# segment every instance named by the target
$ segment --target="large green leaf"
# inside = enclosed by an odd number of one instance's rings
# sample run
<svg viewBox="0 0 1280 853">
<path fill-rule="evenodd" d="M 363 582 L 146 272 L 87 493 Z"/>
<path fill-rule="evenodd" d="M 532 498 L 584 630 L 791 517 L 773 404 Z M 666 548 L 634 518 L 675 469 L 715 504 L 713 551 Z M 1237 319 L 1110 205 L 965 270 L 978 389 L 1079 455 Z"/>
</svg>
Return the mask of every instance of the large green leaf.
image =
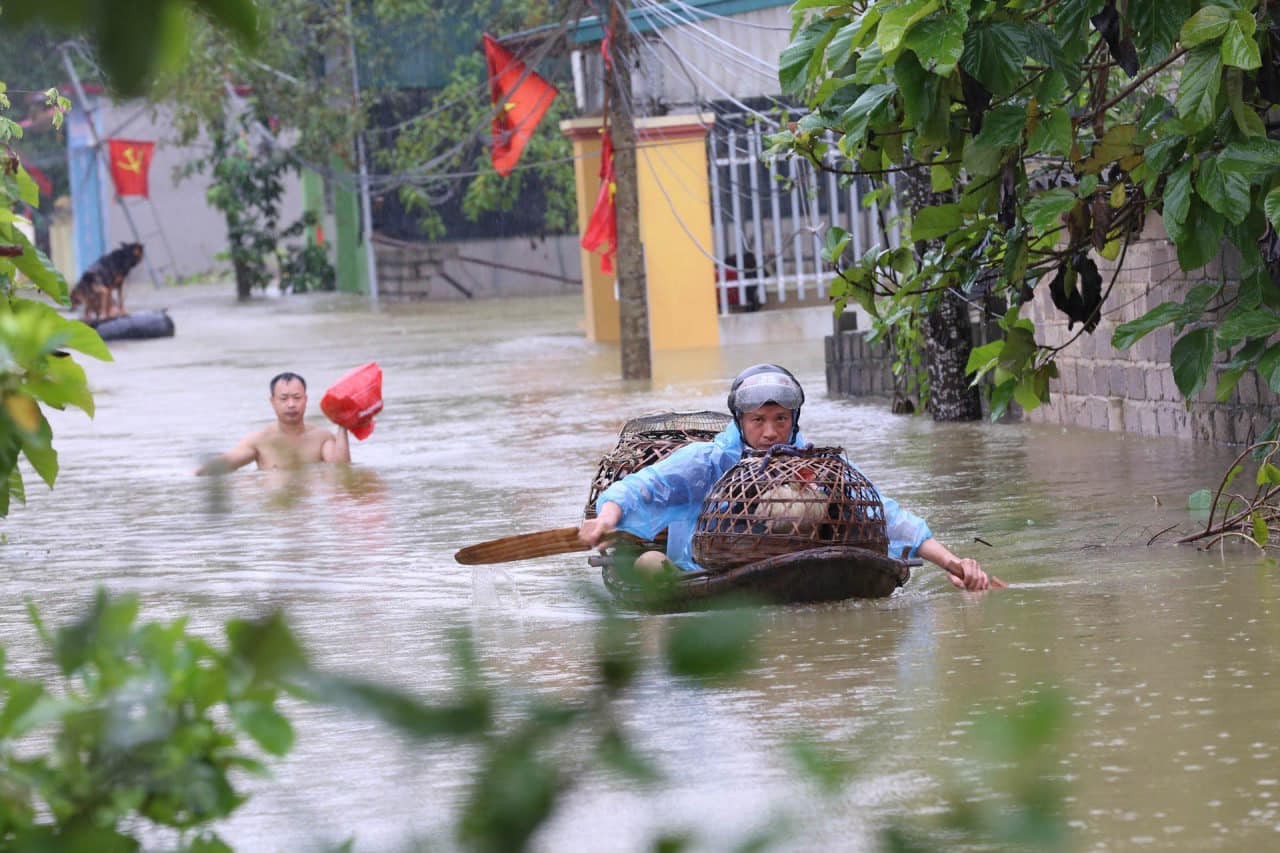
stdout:
<svg viewBox="0 0 1280 853">
<path fill-rule="evenodd" d="M 1196 190 L 1209 206 L 1232 222 L 1238 224 L 1243 221 L 1251 206 L 1249 180 L 1238 171 L 1221 168 L 1219 159 L 1215 157 L 1208 157 L 1201 162 L 1195 181 Z"/>
<path fill-rule="evenodd" d="M 1280 343 L 1270 345 L 1260 359 L 1256 369 L 1258 374 L 1267 384 L 1272 391 L 1280 393 Z"/>
<path fill-rule="evenodd" d="M 1069 111 L 1064 108 L 1052 110 L 1040 116 L 1038 121 L 1027 135 L 1027 154 L 1054 154 L 1065 156 L 1070 154 L 1073 137 L 1073 129 Z"/>
<path fill-rule="evenodd" d="M 1022 66 L 1028 52 L 1028 39 L 1025 25 L 1016 22 L 986 19 L 973 24 L 965 34 L 963 54 L 961 60 L 962 67 L 992 93 L 998 96 L 1009 95 L 1026 76 Z"/>
<path fill-rule="evenodd" d="M 885 6 L 877 32 L 877 42 L 885 56 L 890 55 L 901 46 L 908 31 L 921 20 L 937 11 L 940 5 L 939 0 L 906 0 L 897 6 Z"/>
<path fill-rule="evenodd" d="M 982 375 L 997 365 L 1006 342 L 1002 338 L 971 350 L 965 369 L 966 374 L 978 373 L 974 380 L 976 383 Z"/>
<path fill-rule="evenodd" d="M 1113 347 L 1120 350 L 1127 349 L 1134 343 L 1153 331 L 1185 317 L 1186 310 L 1182 304 L 1171 302 L 1164 302 L 1140 317 L 1117 326 L 1111 341 Z"/>
<path fill-rule="evenodd" d="M 1070 58 L 1077 59 L 1089 49 L 1089 18 L 1102 9 L 1106 0 L 1059 0 L 1048 7 L 1053 17 L 1052 28 Z"/>
<path fill-rule="evenodd" d="M 1270 534 L 1267 522 L 1259 512 L 1255 511 L 1250 514 L 1253 536 L 1255 541 L 1259 548 L 1265 547 L 1268 543 Z"/>
<path fill-rule="evenodd" d="M 40 414 L 38 430 L 34 436 L 24 436 L 22 447 L 23 454 L 41 478 L 49 487 L 53 487 L 59 469 L 57 452 L 52 445 L 52 431 L 46 419 Z"/>
<path fill-rule="evenodd" d="M 861 45 L 870 28 L 864 25 L 863 21 L 871 15 L 871 9 L 864 15 L 839 27 L 828 44 L 826 50 L 826 57 L 832 69 L 838 69 L 844 66 Z"/>
<path fill-rule="evenodd" d="M 1266 217 L 1273 227 L 1280 229 L 1280 185 L 1269 191 L 1265 197 L 1264 206 Z"/>
<path fill-rule="evenodd" d="M 942 77 L 948 77 L 953 74 L 963 55 L 965 33 L 968 21 L 967 6 L 957 4 L 953 9 L 941 11 L 915 25 L 908 34 L 903 46 L 917 55 L 924 68 Z"/>
<path fill-rule="evenodd" d="M 1036 194 L 1029 199 L 1024 207 L 1024 215 L 1028 223 L 1037 231 L 1048 231 L 1058 226 L 1060 217 L 1072 209 L 1078 201 L 1074 192 L 1066 188 L 1054 188 Z"/>
<path fill-rule="evenodd" d="M 1186 399 L 1193 399 L 1203 387 L 1206 381 L 1212 364 L 1214 352 L 1214 331 L 1208 328 L 1201 328 L 1190 331 L 1176 341 L 1171 352 L 1171 366 L 1177 386 Z"/>
<path fill-rule="evenodd" d="M 784 50 L 779 59 L 779 80 L 784 94 L 798 94 L 810 80 L 808 72 L 815 57 L 825 46 L 834 34 L 835 21 L 820 18 L 806 26 Z"/>
<path fill-rule="evenodd" d="M 1154 64 L 1165 58 L 1178 40 L 1180 26 L 1186 19 L 1188 0 L 1129 0 L 1126 20 L 1136 32 L 1134 40 L 1144 64 Z"/>
<path fill-rule="evenodd" d="M 1011 104 L 997 107 L 985 114 L 981 131 L 975 139 L 973 144 L 982 147 L 1006 148 L 1019 144 L 1027 124 L 1026 107 Z"/>
<path fill-rule="evenodd" d="M 33 208 L 39 207 L 39 187 L 25 168 L 19 167 L 16 174 L 19 198 L 26 204 Z"/>
<path fill-rule="evenodd" d="M 1143 153 L 1148 166 L 1158 175 L 1168 170 L 1176 161 L 1181 154 L 1187 138 L 1180 133 L 1168 132 L 1167 125 L 1160 128 L 1158 138 L 1146 146 Z"/>
<path fill-rule="evenodd" d="M 904 52 L 898 59 L 894 67 L 894 78 L 900 91 L 903 104 L 903 124 L 908 127 L 914 127 L 931 120 L 931 114 L 946 108 L 946 102 L 939 98 L 938 86 L 939 78 L 925 70 L 920 64 L 914 53 Z"/>
<path fill-rule="evenodd" d="M 1028 54 L 1051 69 L 1066 76 L 1070 87 L 1074 88 L 1078 83 L 1081 71 L 1078 66 L 1068 62 L 1062 45 L 1055 34 L 1045 25 L 1037 21 L 1029 21 L 1025 31 Z"/>
<path fill-rule="evenodd" d="M 1261 59 L 1257 40 L 1250 34 L 1246 34 L 1242 29 L 1239 23 L 1233 20 L 1229 25 L 1222 41 L 1220 51 L 1223 65 L 1249 70 L 1261 67 Z"/>
<path fill-rule="evenodd" d="M 896 85 L 888 84 L 875 84 L 864 91 L 853 104 L 840 116 L 839 125 L 846 135 L 859 142 L 866 134 L 868 125 L 877 112 L 889 103 L 898 90 Z"/>
<path fill-rule="evenodd" d="M 1220 52 L 1216 45 L 1202 45 L 1191 50 L 1186 57 L 1175 101 L 1175 107 L 1178 115 L 1190 130 L 1197 130 L 1207 127 L 1217 117 L 1216 98 L 1221 88 L 1222 66 Z"/>
<path fill-rule="evenodd" d="M 916 214 L 911 223 L 911 241 L 916 242 L 930 240 L 945 236 L 961 226 L 963 219 L 960 205 L 955 203 L 925 207 Z"/>
<path fill-rule="evenodd" d="M 1225 227 L 1225 220 L 1220 214 L 1198 199 L 1193 198 L 1182 236 L 1175 240 L 1180 267 L 1185 270 L 1194 270 L 1203 267 L 1217 256 L 1221 250 Z"/>
<path fill-rule="evenodd" d="M 99 360 L 108 362 L 113 361 L 113 356 L 97 330 L 78 320 L 67 320 L 57 331 L 57 346 L 68 349 L 72 349 Z"/>
<path fill-rule="evenodd" d="M 1231 23 L 1231 10 L 1219 5 L 1206 5 L 1198 11 L 1182 25 L 1179 39 L 1184 46 L 1190 48 L 1222 37 Z"/>
<path fill-rule="evenodd" d="M 1280 169 L 1280 141 L 1264 138 L 1251 138 L 1244 141 L 1229 142 L 1216 158 L 1220 167 L 1225 170 L 1239 173 L 1251 178 L 1269 174 Z"/>
<path fill-rule="evenodd" d="M 47 256 L 36 247 L 27 242 L 24 235 L 20 240 L 24 250 L 22 254 L 13 260 L 16 267 L 37 288 L 62 304 L 68 304 L 68 290 L 66 281 Z"/>
<path fill-rule="evenodd" d="M 24 387 L 27 392 L 44 404 L 57 409 L 62 409 L 68 405 L 76 406 L 92 417 L 95 413 L 95 403 L 87 382 L 83 367 L 70 358 L 54 358 L 49 360 L 42 371 L 28 377 Z"/>
<path fill-rule="evenodd" d="M 1250 338 L 1266 338 L 1280 330 L 1280 315 L 1262 308 L 1249 309 L 1237 306 L 1218 326 L 1218 339 L 1226 344 Z"/>
<path fill-rule="evenodd" d="M 1031 330 L 1022 325 L 1018 325 L 1006 331 L 1005 344 L 999 356 L 999 366 L 1012 373 L 1020 372 L 1037 351 L 1037 347 Z"/>
<path fill-rule="evenodd" d="M 1170 236 L 1177 242 L 1182 237 L 1184 224 L 1190 211 L 1192 196 L 1191 171 L 1193 164 L 1191 160 L 1187 160 L 1174 170 L 1167 180 L 1164 193 L 1162 210 L 1163 222 Z"/>
<path fill-rule="evenodd" d="M 240 727 L 269 754 L 280 756 L 285 754 L 291 749 L 294 739 L 294 734 L 292 726 L 287 719 L 270 705 L 262 702 L 240 702 L 233 706 L 235 720 Z"/>
</svg>

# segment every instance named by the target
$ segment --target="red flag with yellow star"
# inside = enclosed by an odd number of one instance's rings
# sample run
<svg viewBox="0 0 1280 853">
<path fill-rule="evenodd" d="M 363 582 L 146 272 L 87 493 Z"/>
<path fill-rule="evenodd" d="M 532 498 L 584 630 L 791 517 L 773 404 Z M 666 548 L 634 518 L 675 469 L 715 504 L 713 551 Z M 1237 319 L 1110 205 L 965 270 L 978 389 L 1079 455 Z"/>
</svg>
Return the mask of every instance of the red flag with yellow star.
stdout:
<svg viewBox="0 0 1280 853">
<path fill-rule="evenodd" d="M 154 147 L 154 142 L 120 139 L 108 139 L 108 148 L 111 176 L 118 196 L 148 196 L 148 175 Z"/>
<path fill-rule="evenodd" d="M 492 127 L 493 141 L 492 162 L 499 175 L 508 176 L 513 170 L 536 127 L 558 93 L 558 89 L 536 73 L 527 69 L 526 65 L 489 35 L 485 34 L 483 38 L 492 101 L 495 111 Z"/>
<path fill-rule="evenodd" d="M 599 249 L 601 256 L 601 269 L 603 273 L 612 273 L 614 268 L 613 260 L 617 247 L 616 207 L 615 202 L 616 186 L 611 135 L 606 131 L 602 139 L 600 176 L 601 182 L 596 201 L 586 229 L 579 240 L 582 247 L 593 252 Z"/>
</svg>

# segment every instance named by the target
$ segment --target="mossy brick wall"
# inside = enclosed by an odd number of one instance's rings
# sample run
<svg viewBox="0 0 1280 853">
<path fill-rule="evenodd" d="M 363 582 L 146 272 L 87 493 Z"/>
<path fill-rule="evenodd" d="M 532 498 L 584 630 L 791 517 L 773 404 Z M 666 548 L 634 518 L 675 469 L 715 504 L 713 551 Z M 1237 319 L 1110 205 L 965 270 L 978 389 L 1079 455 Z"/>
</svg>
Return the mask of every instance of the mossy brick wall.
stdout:
<svg viewBox="0 0 1280 853">
<path fill-rule="evenodd" d="M 829 395 L 842 397 L 879 396 L 891 397 L 894 389 L 894 379 L 892 373 L 892 358 L 887 343 L 868 344 L 865 331 L 854 329 L 837 329 L 834 334 L 825 338 L 827 386 Z"/>
<path fill-rule="evenodd" d="M 1153 216 L 1140 240 L 1131 245 L 1099 325 L 1092 334 L 1067 328 L 1067 318 L 1052 305 L 1046 281 L 1037 288 L 1035 299 L 1022 313 L 1035 321 L 1039 343 L 1064 347 L 1057 355 L 1060 377 L 1050 383 L 1050 402 L 1021 415 L 1027 421 L 1151 435 L 1173 436 L 1225 444 L 1244 444 L 1261 434 L 1273 417 L 1280 415 L 1280 398 L 1252 374 L 1244 376 L 1230 398 L 1220 404 L 1216 399 L 1216 378 L 1228 357 L 1220 353 L 1208 384 L 1189 405 L 1177 389 L 1169 362 L 1174 338 L 1169 328 L 1158 330 L 1122 352 L 1109 344 L 1117 325 L 1135 319 L 1166 300 L 1180 301 L 1191 286 L 1208 278 L 1229 277 L 1235 272 L 1230 259 L 1190 274 L 1179 269 L 1174 248 Z M 893 390 L 887 347 L 867 345 L 860 330 L 839 330 L 826 340 L 828 392 L 834 396 L 888 395 Z M 1101 262 L 1104 290 L 1112 279 L 1114 265 Z"/>
</svg>

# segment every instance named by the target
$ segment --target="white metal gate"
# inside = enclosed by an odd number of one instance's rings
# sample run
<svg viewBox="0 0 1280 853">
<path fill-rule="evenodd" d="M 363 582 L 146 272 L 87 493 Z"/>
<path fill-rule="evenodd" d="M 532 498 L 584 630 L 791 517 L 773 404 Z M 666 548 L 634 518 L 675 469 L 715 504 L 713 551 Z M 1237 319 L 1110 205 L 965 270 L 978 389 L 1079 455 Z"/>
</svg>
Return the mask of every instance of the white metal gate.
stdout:
<svg viewBox="0 0 1280 853">
<path fill-rule="evenodd" d="M 899 211 L 894 198 L 885 213 L 862 207 L 862 198 L 871 186 L 861 178 L 842 188 L 838 174 L 817 170 L 798 156 L 779 162 L 766 162 L 762 156 L 765 135 L 777 130 L 746 113 L 734 115 L 719 115 L 708 137 L 716 282 L 720 314 L 810 304 L 825 300 L 832 271 L 820 256 L 827 231 L 833 224 L 851 233 L 850 253 L 857 258 L 875 245 L 898 246 L 902 235 L 895 224 Z M 831 145 L 828 161 L 829 166 L 852 168 Z"/>
</svg>

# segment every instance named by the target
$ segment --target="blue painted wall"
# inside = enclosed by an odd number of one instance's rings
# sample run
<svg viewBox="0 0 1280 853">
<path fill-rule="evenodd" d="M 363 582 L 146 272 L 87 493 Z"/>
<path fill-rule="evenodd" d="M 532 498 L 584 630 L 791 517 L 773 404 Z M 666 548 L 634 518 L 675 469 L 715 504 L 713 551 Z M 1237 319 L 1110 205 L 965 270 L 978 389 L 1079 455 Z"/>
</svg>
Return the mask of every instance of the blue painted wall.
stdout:
<svg viewBox="0 0 1280 853">
<path fill-rule="evenodd" d="M 74 261 L 77 277 L 106 251 L 104 204 L 104 178 L 99 157 L 83 110 L 71 110 L 66 121 L 69 171 L 74 233 Z"/>
</svg>

